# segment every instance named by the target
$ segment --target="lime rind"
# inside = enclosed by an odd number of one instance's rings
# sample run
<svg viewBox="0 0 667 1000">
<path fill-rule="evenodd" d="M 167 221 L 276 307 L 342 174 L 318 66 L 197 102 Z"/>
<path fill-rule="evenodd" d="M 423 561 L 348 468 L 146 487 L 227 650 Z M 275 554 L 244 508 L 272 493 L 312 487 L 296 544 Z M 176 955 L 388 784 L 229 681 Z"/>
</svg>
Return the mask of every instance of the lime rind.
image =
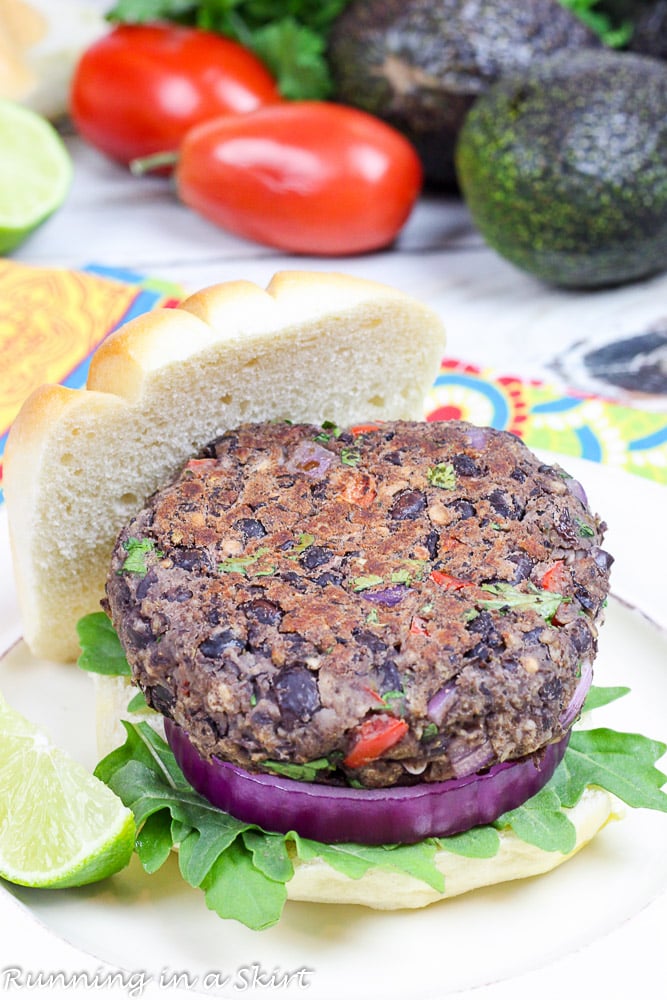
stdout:
<svg viewBox="0 0 667 1000">
<path fill-rule="evenodd" d="M 48 121 L 29 109 L 5 100 L 0 100 L 0 211 L 0 253 L 5 253 L 15 248 L 40 224 L 61 206 L 68 192 L 72 178 L 72 162 L 66 147 L 55 129 Z"/>
<path fill-rule="evenodd" d="M 113 792 L 12 708 L 0 697 L 0 876 L 14 883 L 39 888 L 52 888 L 83 885 L 108 877 L 127 865 L 133 852 L 136 830 L 133 815 Z"/>
</svg>

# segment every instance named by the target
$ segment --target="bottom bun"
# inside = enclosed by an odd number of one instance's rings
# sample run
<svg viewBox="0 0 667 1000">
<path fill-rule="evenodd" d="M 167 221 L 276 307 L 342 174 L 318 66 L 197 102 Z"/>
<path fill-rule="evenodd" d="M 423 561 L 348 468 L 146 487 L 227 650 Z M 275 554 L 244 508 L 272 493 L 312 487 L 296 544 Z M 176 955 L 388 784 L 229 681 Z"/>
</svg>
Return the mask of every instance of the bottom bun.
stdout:
<svg viewBox="0 0 667 1000">
<path fill-rule="evenodd" d="M 620 819 L 623 813 L 621 803 L 612 795 L 599 787 L 588 786 L 575 808 L 565 810 L 576 831 L 575 847 L 569 852 L 546 851 L 524 842 L 510 829 L 499 830 L 500 846 L 493 858 L 467 858 L 439 848 L 434 861 L 445 879 L 445 892 L 439 892 L 420 880 L 396 871 L 373 868 L 355 880 L 334 869 L 322 859 L 304 860 L 293 856 L 294 875 L 287 885 L 288 899 L 296 901 L 361 905 L 375 909 L 392 910 L 423 907 L 482 887 L 546 873 L 567 861 L 590 841 L 610 820 Z M 148 721 L 163 733 L 162 717 L 150 710 L 128 713 L 126 704 L 137 691 L 125 677 L 93 675 L 96 689 L 96 716 L 98 748 L 102 756 L 124 742 L 125 731 L 120 721 L 125 718 L 135 722 Z"/>
<path fill-rule="evenodd" d="M 500 845 L 497 853 L 490 859 L 466 858 L 441 849 L 437 850 L 435 862 L 445 879 L 445 892 L 439 892 L 423 882 L 403 873 L 375 868 L 371 869 L 359 879 L 353 879 L 333 869 L 321 859 L 304 862 L 296 859 L 294 876 L 287 884 L 288 898 L 292 900 L 362 905 L 375 909 L 394 909 L 417 908 L 482 887 L 545 873 L 565 862 L 589 842 L 611 820 L 621 816 L 617 801 L 607 791 L 594 787 L 588 787 L 575 807 L 566 812 L 576 831 L 575 849 L 566 854 L 545 851 L 521 841 L 510 829 L 499 831 Z"/>
</svg>

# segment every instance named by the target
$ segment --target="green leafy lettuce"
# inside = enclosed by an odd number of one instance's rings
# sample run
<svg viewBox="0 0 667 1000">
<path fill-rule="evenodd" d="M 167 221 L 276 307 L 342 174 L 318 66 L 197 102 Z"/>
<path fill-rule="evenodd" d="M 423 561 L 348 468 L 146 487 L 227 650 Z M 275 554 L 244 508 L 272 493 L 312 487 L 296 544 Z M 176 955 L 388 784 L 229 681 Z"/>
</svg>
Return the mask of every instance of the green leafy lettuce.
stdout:
<svg viewBox="0 0 667 1000">
<path fill-rule="evenodd" d="M 296 858 L 305 861 L 318 858 L 354 880 L 373 868 L 403 872 L 443 893 L 444 877 L 435 863 L 438 848 L 472 859 L 494 857 L 500 846 L 500 831 L 511 829 L 518 838 L 545 851 L 569 852 L 574 846 L 575 830 L 565 810 L 576 805 L 589 784 L 605 788 L 630 806 L 667 812 L 667 794 L 661 789 L 667 778 L 655 765 L 667 748 L 664 744 L 640 735 L 603 728 L 573 731 L 565 756 L 549 783 L 528 801 L 490 824 L 447 838 L 430 838 L 414 845 L 323 844 L 292 833 L 269 833 L 221 812 L 195 791 L 183 776 L 167 743 L 147 722 L 124 722 L 127 740 L 98 763 L 95 773 L 133 810 L 138 830 L 135 851 L 148 873 L 158 871 L 176 846 L 181 877 L 204 892 L 207 906 L 224 918 L 235 919 L 255 930 L 267 928 L 279 921 Z M 85 669 L 113 673 L 109 663 L 117 662 L 121 673 L 127 673 L 110 638 L 110 626 L 101 614 L 88 616 L 78 627 L 83 649 L 81 662 Z M 593 688 L 589 693 L 582 711 L 602 706 L 626 694 L 628 688 Z M 309 772 L 293 776 L 306 780 L 316 777 L 328 762 L 313 761 Z"/>
</svg>

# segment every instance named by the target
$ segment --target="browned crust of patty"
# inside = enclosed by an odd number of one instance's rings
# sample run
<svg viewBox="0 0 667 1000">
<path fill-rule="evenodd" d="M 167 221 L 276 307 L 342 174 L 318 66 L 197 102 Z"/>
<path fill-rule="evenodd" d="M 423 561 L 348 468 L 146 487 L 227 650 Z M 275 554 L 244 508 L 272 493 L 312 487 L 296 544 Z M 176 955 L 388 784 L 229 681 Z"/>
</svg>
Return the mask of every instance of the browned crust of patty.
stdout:
<svg viewBox="0 0 667 1000">
<path fill-rule="evenodd" d="M 136 677 L 149 702 L 184 726 L 203 756 L 217 755 L 251 769 L 264 769 L 267 761 L 302 762 L 329 758 L 331 769 L 318 771 L 318 780 L 340 780 L 343 772 L 367 786 L 445 779 L 471 768 L 528 754 L 563 734 L 559 719 L 574 694 L 583 662 L 593 660 L 611 560 L 600 549 L 604 528 L 580 498 L 580 491 L 561 469 L 545 466 L 514 435 L 459 423 L 396 422 L 341 432 L 336 428 L 285 424 L 246 425 L 219 438 L 170 485 L 156 494 L 119 537 L 107 588 L 110 610 Z M 360 725 L 374 715 L 392 715 L 406 722 L 407 732 L 377 760 L 351 770 L 341 764 L 358 737 Z M 128 558 L 133 547 L 139 558 L 139 572 Z"/>
</svg>

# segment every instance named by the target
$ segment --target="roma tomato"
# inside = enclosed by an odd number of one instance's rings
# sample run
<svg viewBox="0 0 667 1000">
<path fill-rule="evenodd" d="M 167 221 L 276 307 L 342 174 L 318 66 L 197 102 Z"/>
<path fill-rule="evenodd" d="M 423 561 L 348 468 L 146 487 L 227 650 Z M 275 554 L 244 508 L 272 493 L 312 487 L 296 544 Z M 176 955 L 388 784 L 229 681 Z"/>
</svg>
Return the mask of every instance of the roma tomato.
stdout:
<svg viewBox="0 0 667 1000">
<path fill-rule="evenodd" d="M 235 42 L 199 29 L 163 24 L 120 25 L 91 45 L 81 58 L 75 71 L 70 98 L 70 112 L 76 128 L 87 141 L 111 157 L 125 163 L 150 154 L 177 149 L 186 131 L 199 122 L 225 114 L 250 112 L 263 105 L 281 101 L 275 81 L 263 64 L 250 52 Z"/>
<path fill-rule="evenodd" d="M 182 143 L 176 177 L 179 196 L 187 205 L 219 225 L 244 237 L 292 252 L 317 255 L 347 255 L 376 249 L 390 244 L 407 219 L 421 188 L 422 174 L 420 160 L 412 145 L 398 132 L 370 114 L 345 106 L 321 102 L 293 102 L 262 108 L 252 114 L 209 121 L 193 128 Z"/>
</svg>

